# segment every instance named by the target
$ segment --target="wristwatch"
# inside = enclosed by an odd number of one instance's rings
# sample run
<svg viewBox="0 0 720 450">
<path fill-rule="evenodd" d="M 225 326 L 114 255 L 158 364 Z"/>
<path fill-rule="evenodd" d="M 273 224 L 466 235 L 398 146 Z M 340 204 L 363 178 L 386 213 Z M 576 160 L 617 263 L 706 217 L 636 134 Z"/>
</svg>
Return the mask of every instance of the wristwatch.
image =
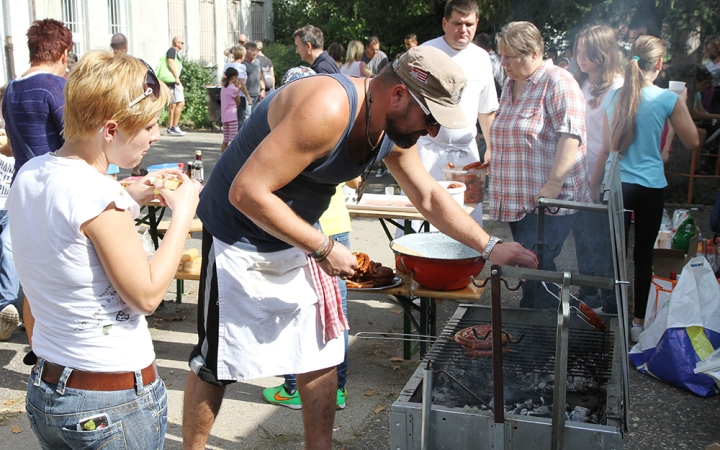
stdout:
<svg viewBox="0 0 720 450">
<path fill-rule="evenodd" d="M 482 256 L 484 259 L 489 261 L 490 255 L 495 245 L 503 242 L 504 241 L 499 238 L 494 236 L 491 236 L 482 253 Z"/>
</svg>

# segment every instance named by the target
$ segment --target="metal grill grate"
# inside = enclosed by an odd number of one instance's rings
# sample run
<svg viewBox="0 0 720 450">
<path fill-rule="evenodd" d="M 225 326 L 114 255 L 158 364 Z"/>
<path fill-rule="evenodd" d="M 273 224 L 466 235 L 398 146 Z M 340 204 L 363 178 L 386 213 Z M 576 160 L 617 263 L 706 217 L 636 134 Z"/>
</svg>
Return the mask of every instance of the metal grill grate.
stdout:
<svg viewBox="0 0 720 450">
<path fill-rule="evenodd" d="M 515 341 L 522 335 L 525 335 L 520 343 L 509 345 L 510 351 L 503 356 L 503 369 L 504 373 L 513 372 L 554 374 L 555 364 L 555 342 L 556 328 L 548 326 L 516 324 L 503 322 L 503 330 L 512 335 Z M 612 372 L 613 333 L 589 330 L 571 329 L 569 339 L 568 368 L 567 375 L 609 380 Z M 473 358 L 466 356 L 463 348 L 452 339 L 456 332 L 467 327 L 490 323 L 487 321 L 464 319 L 451 319 L 432 348 L 425 357 L 425 361 L 431 360 L 435 369 L 443 369 L 451 367 L 472 368 L 476 370 L 492 371 L 492 358 Z"/>
</svg>

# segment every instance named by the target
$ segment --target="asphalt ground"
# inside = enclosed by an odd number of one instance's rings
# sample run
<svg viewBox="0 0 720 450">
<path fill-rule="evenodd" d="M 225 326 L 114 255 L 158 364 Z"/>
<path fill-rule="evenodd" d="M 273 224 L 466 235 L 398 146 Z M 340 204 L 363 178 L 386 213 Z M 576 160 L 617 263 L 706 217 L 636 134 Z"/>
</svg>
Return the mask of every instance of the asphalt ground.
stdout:
<svg viewBox="0 0 720 450">
<path fill-rule="evenodd" d="M 402 332 L 402 309 L 388 296 L 351 292 L 348 298 L 350 336 L 347 408 L 336 413 L 333 449 L 389 449 L 389 409 L 419 363 L 417 355 L 410 361 L 397 361 L 403 352 L 399 341 L 358 339 L 355 334 L 362 331 Z M 682 449 L 703 450 L 713 442 L 720 442 L 720 399 L 699 397 L 630 369 L 630 432 L 625 435 L 624 448 L 641 450 Z M 224 402 L 208 443 L 210 449 L 264 449 L 291 450 L 304 448 L 301 412 L 267 404 L 261 397 L 261 389 L 282 383 L 282 378 L 273 377 L 234 384 L 228 387 Z M 186 359 L 196 339 L 197 282 L 186 282 L 182 305 L 175 303 L 177 285 L 173 282 L 169 288 L 164 305 L 148 318 L 155 346 L 159 371 L 169 390 L 169 417 L 165 448 L 181 449 L 182 396 L 188 369 Z M 40 448 L 24 414 L 25 389 L 30 368 L 22 364 L 22 358 L 29 349 L 23 329 L 18 328 L 7 342 L 0 342 L 0 448 L 26 450 Z M 186 162 L 193 159 L 195 150 L 202 150 L 206 176 L 210 173 L 220 154 L 221 133 L 190 132 L 184 137 L 168 136 L 164 135 L 147 154 L 143 166 L 169 162 Z M 353 219 L 351 249 L 367 252 L 375 260 L 393 267 L 393 257 L 379 222 L 373 219 Z M 573 239 L 569 237 L 558 260 L 558 270 L 576 268 Z M 438 328 L 442 329 L 447 320 L 457 310 L 458 303 L 446 300 L 438 304 Z M 395 185 L 390 174 L 380 178 L 371 177 L 368 192 L 383 193 L 385 186 Z M 486 216 L 485 227 L 492 234 L 509 239 L 511 234 L 505 224 L 489 221 Z M 709 236 L 709 208 L 692 211 L 704 235 Z M 517 294 L 503 295 L 503 306 L 517 306 Z M 200 247 L 199 235 L 195 235 L 186 242 L 188 247 Z M 489 305 L 489 291 L 485 291 L 479 303 Z M 667 205 L 671 210 L 689 205 Z M 129 176 L 129 170 L 122 170 L 120 177 Z M 632 254 L 628 273 L 632 274 Z M 489 272 L 486 266 L 481 277 Z"/>
</svg>

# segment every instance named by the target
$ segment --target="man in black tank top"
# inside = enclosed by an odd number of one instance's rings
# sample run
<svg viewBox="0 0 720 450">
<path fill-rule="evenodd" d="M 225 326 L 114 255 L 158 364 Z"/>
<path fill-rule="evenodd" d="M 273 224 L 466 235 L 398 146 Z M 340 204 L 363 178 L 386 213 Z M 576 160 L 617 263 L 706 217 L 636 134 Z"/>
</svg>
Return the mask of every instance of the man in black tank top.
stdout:
<svg viewBox="0 0 720 450">
<path fill-rule="evenodd" d="M 487 234 L 423 168 L 414 145 L 421 135 L 436 135 L 440 126 L 459 129 L 468 125 L 459 104 L 466 81 L 462 71 L 445 53 L 432 47 L 415 47 L 394 61 L 372 79 L 350 79 L 339 75 L 306 77 L 283 86 L 267 97 L 220 159 L 203 190 L 198 213 L 204 223 L 203 256 L 198 311 L 199 342 L 190 358 L 191 369 L 185 389 L 183 428 L 184 448 L 203 449 L 221 403 L 226 385 L 241 379 L 297 372 L 305 427 L 306 448 L 331 449 L 337 385 L 335 366 L 344 353 L 344 345 L 334 345 L 338 338 L 308 345 L 305 337 L 317 335 L 319 329 L 289 330 L 306 309 L 317 315 L 316 307 L 293 310 L 293 320 L 284 321 L 283 311 L 258 320 L 262 326 L 275 327 L 272 334 L 247 320 L 239 325 L 227 316 L 255 301 L 241 281 L 246 272 L 260 269 L 241 267 L 246 257 L 274 263 L 283 252 L 294 252 L 294 268 L 298 259 L 313 258 L 323 272 L 332 277 L 351 277 L 357 267 L 357 260 L 345 246 L 333 244 L 313 225 L 326 208 L 337 184 L 361 175 L 366 179 L 374 161 L 382 158 L 420 213 L 444 233 L 482 253 L 495 264 L 538 267 L 534 254 L 516 243 L 505 243 Z M 282 339 L 287 331 L 303 342 L 279 355 L 298 358 L 294 367 L 285 367 L 264 350 Z M 296 292 L 307 291 L 307 279 L 299 276 L 304 284 L 280 301 L 283 305 L 298 303 Z M 292 369 L 305 363 L 305 373 Z M 314 360 L 306 365 L 305 352 Z M 228 255 L 242 255 L 228 262 Z M 278 292 L 288 288 L 277 284 Z M 311 265 L 303 262 L 299 270 Z M 228 275 L 228 267 L 237 271 Z"/>
</svg>

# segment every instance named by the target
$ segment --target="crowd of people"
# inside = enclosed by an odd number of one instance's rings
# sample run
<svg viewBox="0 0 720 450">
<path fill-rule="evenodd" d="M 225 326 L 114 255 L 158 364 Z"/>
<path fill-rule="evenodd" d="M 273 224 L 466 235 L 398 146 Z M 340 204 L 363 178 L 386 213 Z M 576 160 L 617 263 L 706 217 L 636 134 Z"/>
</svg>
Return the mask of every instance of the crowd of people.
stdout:
<svg viewBox="0 0 720 450">
<path fill-rule="evenodd" d="M 609 164 L 618 157 L 624 206 L 635 213 L 633 320 L 629 337 L 636 341 L 641 333 L 652 272 L 652 248 L 664 210 L 666 143 L 674 132 L 689 150 L 700 147 L 708 124 L 720 118 L 720 43 L 716 37 L 707 41 L 707 66 L 694 68 L 694 95 L 672 93 L 653 84 L 665 67 L 665 44 L 637 28 L 626 56 L 619 47 L 616 31 L 602 24 L 584 28 L 563 52 L 547 47 L 537 27 L 529 22 L 508 22 L 495 37 L 476 32 L 480 12 L 474 0 L 449 0 L 445 5 L 441 36 L 421 43 L 412 32 L 403 39 L 407 51 L 391 59 L 381 49 L 378 37 L 325 46 L 322 30 L 310 24 L 292 33 L 297 53 L 308 66 L 292 68 L 277 86 L 273 64 L 262 52 L 262 44 L 238 35 L 238 44 L 227 50 L 220 97 L 223 128 L 222 154 L 204 188 L 178 170 L 164 171 L 182 180 L 174 191 L 139 167 L 143 156 L 160 136 L 158 119 L 168 106 L 168 135 L 182 135 L 178 123 L 184 104 L 181 77 L 184 39 L 177 35 L 155 71 L 145 62 L 128 54 L 127 37 L 114 34 L 110 50 L 92 50 L 79 58 L 72 54 L 72 33 L 60 22 L 49 19 L 34 22 L 27 33 L 32 67 L 2 90 L 2 112 L 9 143 L 0 146 L 0 337 L 6 340 L 18 325 L 20 304 L 31 351 L 26 410 L 42 448 L 98 448 L 122 436 L 127 448 L 162 448 L 167 424 L 167 393 L 158 373 L 146 317 L 159 305 L 173 277 L 194 214 L 203 221 L 197 344 L 190 355 L 183 414 L 183 438 L 186 448 L 204 448 L 229 383 L 284 374 L 285 383 L 262 391 L 267 402 L 302 410 L 307 448 L 330 449 L 335 410 L 346 408 L 348 332 L 346 279 L 359 268 L 349 248 L 350 221 L 341 187 L 347 183 L 361 194 L 369 176 L 389 170 L 420 213 L 440 231 L 477 250 L 494 264 L 555 270 L 555 260 L 571 231 L 575 237 L 580 274 L 613 277 L 607 222 L 595 214 L 562 208 L 546 214 L 543 258 L 537 261 L 538 198 L 600 203 Z M 482 205 L 468 216 L 439 184 L 444 164 L 461 166 L 480 161 L 489 162 L 489 217 L 508 224 L 514 242 L 505 242 L 482 229 Z M 140 205 L 156 198 L 173 211 L 171 223 L 157 251 L 148 260 L 134 226 Z M 553 293 L 524 282 L 520 307 L 558 307 Z M 583 288 L 579 298 L 608 314 L 617 313 L 614 292 Z M 107 175 L 114 166 L 132 169 L 141 178 L 123 190 Z"/>
</svg>

